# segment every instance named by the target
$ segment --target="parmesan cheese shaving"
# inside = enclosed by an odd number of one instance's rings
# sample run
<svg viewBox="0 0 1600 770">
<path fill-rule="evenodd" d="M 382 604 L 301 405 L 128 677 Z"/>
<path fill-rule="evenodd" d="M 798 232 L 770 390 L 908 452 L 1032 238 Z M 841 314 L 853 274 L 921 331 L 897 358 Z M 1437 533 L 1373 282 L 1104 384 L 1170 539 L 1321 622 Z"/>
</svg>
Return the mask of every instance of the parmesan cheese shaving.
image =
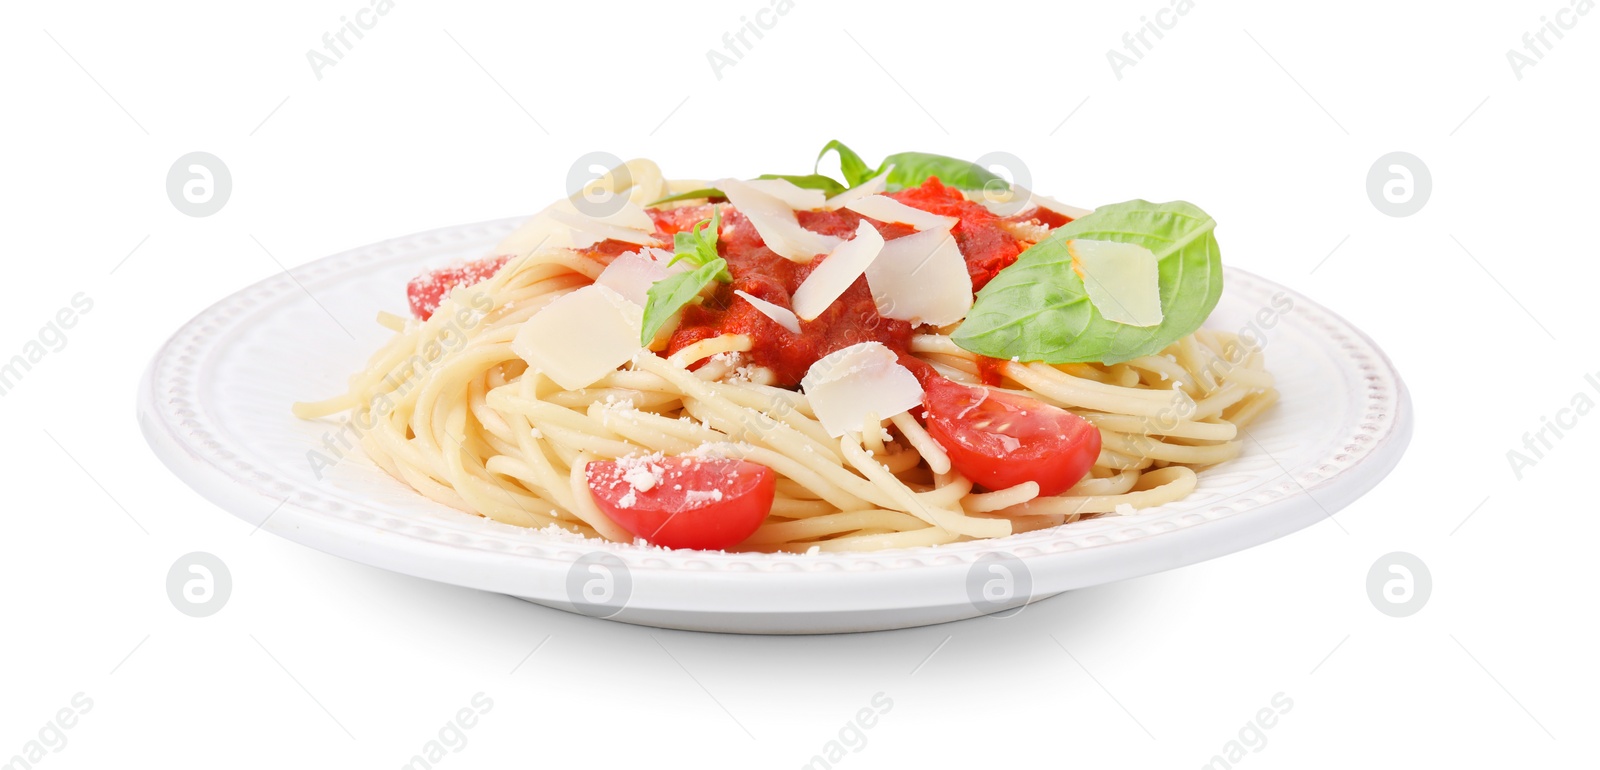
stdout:
<svg viewBox="0 0 1600 770">
<path fill-rule="evenodd" d="M 510 255 L 517 258 L 525 257 L 536 251 L 545 250 L 571 248 L 575 247 L 572 228 L 548 216 L 548 207 L 527 220 L 495 247 L 494 253 Z"/>
<path fill-rule="evenodd" d="M 882 237 L 871 223 L 864 220 L 859 223 L 855 237 L 838 245 L 811 273 L 795 291 L 792 302 L 795 314 L 801 319 L 809 321 L 818 317 L 862 275 L 879 255 L 885 244 Z"/>
<path fill-rule="evenodd" d="M 856 344 L 831 353 L 813 364 L 801 382 L 801 386 L 814 413 L 830 436 L 836 438 L 861 429 L 870 416 L 891 417 L 905 412 L 921 404 L 923 391 L 915 376 L 898 362 L 897 356 L 880 342 L 873 341 Z"/>
<path fill-rule="evenodd" d="M 1089 300 L 1105 319 L 1136 327 L 1158 326 L 1162 321 L 1158 258 L 1148 249 L 1140 245 L 1111 241 L 1076 239 L 1066 243 L 1074 267 L 1081 276 Z"/>
<path fill-rule="evenodd" d="M 541 372 L 567 391 L 588 387 L 633 358 L 641 349 L 642 309 L 613 290 L 601 285 L 590 285 L 557 298 L 522 324 L 511 345 L 513 351 L 533 369 Z"/>
<path fill-rule="evenodd" d="M 866 196 L 848 204 L 845 208 L 867 217 L 888 223 L 901 223 L 909 225 L 919 230 L 927 230 L 937 228 L 948 230 L 958 222 L 958 218 L 938 215 L 912 207 L 882 194 Z"/>
<path fill-rule="evenodd" d="M 887 190 L 887 177 L 894 167 L 890 166 L 881 173 L 855 186 L 828 199 L 823 208 L 831 211 L 846 207 L 852 202 L 868 196 L 880 194 Z"/>
<path fill-rule="evenodd" d="M 801 334 L 801 328 L 797 316 L 789 309 L 754 296 L 742 290 L 735 290 L 735 294 L 743 298 L 759 311 L 794 334 Z"/>
<path fill-rule="evenodd" d="M 1085 209 L 1067 204 L 1046 196 L 1040 195 L 1020 186 L 1014 186 L 1020 195 L 1026 196 L 1033 204 L 1045 209 L 1067 217 L 1074 220 L 1082 218 L 1093 213 L 1091 209 Z"/>
<path fill-rule="evenodd" d="M 741 213 L 748 218 L 769 249 L 783 257 L 802 264 L 808 263 L 818 255 L 830 252 L 840 242 L 839 238 L 810 231 L 800 226 L 792 209 L 779 199 L 735 179 L 720 179 L 715 184 Z"/>
<path fill-rule="evenodd" d="M 673 253 L 663 249 L 648 248 L 635 252 L 630 252 L 619 255 L 598 276 L 595 283 L 611 289 L 642 308 L 646 306 L 648 299 L 648 292 L 652 285 L 672 274 L 688 271 L 692 268 L 685 260 L 669 267 L 667 263 L 672 259 Z"/>
<path fill-rule="evenodd" d="M 814 210 L 823 208 L 827 198 L 822 190 L 802 188 L 785 179 L 757 179 L 744 182 L 751 188 L 780 200 L 794 210 Z"/>
<path fill-rule="evenodd" d="M 585 220 L 647 233 L 653 233 L 657 226 L 643 207 L 625 198 L 614 198 L 603 201 L 586 201 L 580 207 L 577 196 L 556 201 L 552 207 L 555 211 L 579 215 Z M 614 211 L 606 210 L 616 207 Z M 609 195 L 622 195 L 618 193 Z"/>
<path fill-rule="evenodd" d="M 973 305 L 972 285 L 965 260 L 952 234 L 945 229 L 935 228 L 888 241 L 877 258 L 866 268 L 866 277 L 880 316 L 893 319 L 942 326 L 962 320 Z"/>
<path fill-rule="evenodd" d="M 632 219 L 625 215 L 630 208 L 636 210 L 649 223 L 649 218 L 635 203 L 623 202 L 623 211 L 603 218 L 589 216 L 573 206 L 570 200 L 563 199 L 547 209 L 546 216 L 569 227 L 573 232 L 572 238 L 576 247 L 583 248 L 608 239 L 648 246 L 660 245 L 660 241 L 655 238 L 653 221 L 646 230 L 616 223 L 620 220 Z"/>
<path fill-rule="evenodd" d="M 967 199 L 978 203 L 997 216 L 1005 217 L 1023 213 L 1034 207 L 1045 209 L 1075 220 L 1091 214 L 1092 210 L 1079 208 L 1033 192 L 1025 187 L 1014 184 L 1009 189 L 1002 191 L 984 190 L 963 192 Z"/>
<path fill-rule="evenodd" d="M 537 250 L 568 248 L 585 248 L 608 238 L 644 246 L 660 246 L 660 242 L 654 237 L 655 225 L 643 208 L 630 201 L 619 201 L 622 207 L 601 217 L 593 217 L 580 210 L 571 199 L 561 199 L 529 218 L 497 246 L 494 253 L 523 257 Z"/>
</svg>

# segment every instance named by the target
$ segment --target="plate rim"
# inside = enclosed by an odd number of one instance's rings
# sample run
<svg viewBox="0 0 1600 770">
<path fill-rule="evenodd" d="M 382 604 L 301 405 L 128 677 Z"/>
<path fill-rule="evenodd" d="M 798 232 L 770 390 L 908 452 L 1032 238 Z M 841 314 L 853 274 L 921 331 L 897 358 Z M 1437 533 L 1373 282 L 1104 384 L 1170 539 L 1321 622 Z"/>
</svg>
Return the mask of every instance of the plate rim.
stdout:
<svg viewBox="0 0 1600 770">
<path fill-rule="evenodd" d="M 176 350 L 225 334 L 230 319 L 302 284 L 322 282 L 378 260 L 410 259 L 418 249 L 461 248 L 504 235 L 524 219 L 513 217 L 433 229 L 340 252 L 251 284 L 222 298 L 179 327 L 154 353 L 140 381 L 137 412 L 141 430 L 154 452 L 175 475 L 214 504 L 250 523 L 302 544 L 363 563 L 442 582 L 544 600 L 566 600 L 565 573 L 586 553 L 610 553 L 623 560 L 634 577 L 629 606 L 736 614 L 847 611 L 888 607 L 947 606 L 965 592 L 964 581 L 976 560 L 991 552 L 1015 555 L 1027 565 L 1035 594 L 1043 595 L 1186 566 L 1274 540 L 1327 518 L 1379 484 L 1402 459 L 1414 427 L 1409 391 L 1390 359 L 1365 332 L 1297 291 L 1238 268 L 1227 268 L 1225 285 L 1286 292 L 1326 330 L 1348 335 L 1334 342 L 1370 361 L 1368 381 L 1377 373 L 1389 386 L 1387 420 L 1362 425 L 1366 439 L 1357 457 L 1309 484 L 1288 473 L 1300 492 L 1174 529 L 1081 547 L 1046 549 L 1025 541 L 1031 533 L 950 545 L 853 554 L 731 554 L 723 552 L 679 552 L 599 541 L 572 541 L 482 519 L 475 520 L 497 537 L 477 544 L 425 536 L 426 525 L 412 522 L 412 531 L 372 523 L 384 516 L 408 517 L 407 512 L 354 509 L 340 501 L 325 501 L 321 511 L 292 497 L 305 491 L 244 463 L 235 472 L 254 472 L 287 488 L 290 498 L 282 502 L 221 466 L 233 454 L 216 444 L 202 452 L 206 430 L 197 423 L 186 438 L 178 430 L 203 412 L 202 404 L 164 402 L 157 390 L 181 370 L 193 371 L 204 359 L 174 367 Z M 714 575 L 741 578 L 715 581 L 714 606 L 684 599 L 706 591 Z M 774 589 L 788 581 L 808 588 L 775 602 Z M 517 546 L 488 547 L 507 534 L 500 529 L 519 531 Z M 1258 486 L 1213 502 L 1212 509 L 1261 491 Z M 268 505 L 277 505 L 264 521 L 252 521 L 247 514 Z M 873 573 L 869 591 L 859 576 Z"/>
</svg>

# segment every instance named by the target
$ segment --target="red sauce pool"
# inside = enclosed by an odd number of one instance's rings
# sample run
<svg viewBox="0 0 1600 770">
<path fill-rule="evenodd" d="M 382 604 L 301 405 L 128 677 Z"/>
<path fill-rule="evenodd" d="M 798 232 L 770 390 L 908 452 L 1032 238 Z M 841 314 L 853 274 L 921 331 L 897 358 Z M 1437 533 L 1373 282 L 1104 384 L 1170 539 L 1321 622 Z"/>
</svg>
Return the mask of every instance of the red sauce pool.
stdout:
<svg viewBox="0 0 1600 770">
<path fill-rule="evenodd" d="M 827 258 L 825 254 L 802 266 L 767 249 L 746 216 L 723 204 L 719 254 L 728 261 L 734 283 L 718 285 L 714 295 L 701 305 L 688 308 L 665 353 L 669 354 L 701 340 L 731 333 L 748 335 L 752 340 L 751 361 L 774 371 L 780 386 L 795 387 L 814 361 L 834 351 L 860 342 L 876 341 L 901 354 L 908 352 L 913 329 L 908 322 L 880 317 L 865 278 L 859 278 L 819 318 L 801 324 L 802 334 L 792 333 L 735 295 L 735 289 L 786 308 L 792 306 L 792 294 L 811 272 Z M 1017 239 L 1000 227 L 1001 219 L 980 205 L 967 200 L 960 191 L 930 179 L 923 185 L 890 195 L 909 206 L 960 220 L 953 230 L 976 290 L 1016 259 L 1023 249 Z M 852 211 L 797 212 L 798 221 L 806 229 L 843 238 L 850 238 L 863 218 Z M 651 212 L 661 230 L 669 236 L 711 216 L 712 205 Z M 912 234 L 916 230 L 903 224 L 887 224 L 870 220 L 886 241 Z"/>
</svg>

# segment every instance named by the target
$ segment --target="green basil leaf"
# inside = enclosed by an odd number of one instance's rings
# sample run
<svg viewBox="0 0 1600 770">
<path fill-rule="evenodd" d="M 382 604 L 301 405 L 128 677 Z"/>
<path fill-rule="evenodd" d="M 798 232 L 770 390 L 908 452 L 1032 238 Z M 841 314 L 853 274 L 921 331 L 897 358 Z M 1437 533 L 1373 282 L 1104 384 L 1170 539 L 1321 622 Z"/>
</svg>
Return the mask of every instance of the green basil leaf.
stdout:
<svg viewBox="0 0 1600 770">
<path fill-rule="evenodd" d="M 669 267 L 684 259 L 697 267 L 702 266 L 719 259 L 717 244 L 720 231 L 720 209 L 713 209 L 713 217 L 696 223 L 688 232 L 680 231 L 674 235 L 674 256 L 668 263 Z M 731 282 L 732 278 L 730 273 L 725 269 L 715 277 L 724 282 Z"/>
<path fill-rule="evenodd" d="M 652 207 L 666 203 L 688 200 L 722 198 L 726 197 L 721 191 L 714 188 L 702 188 L 664 197 L 648 203 L 646 207 Z"/>
<path fill-rule="evenodd" d="M 648 347 L 664 324 L 681 309 L 697 300 L 705 287 L 727 273 L 727 263 L 723 258 L 717 258 L 690 271 L 671 275 L 653 284 L 649 290 L 646 306 L 644 310 L 641 344 Z"/>
<path fill-rule="evenodd" d="M 884 159 L 877 172 L 870 173 L 869 177 L 892 166 L 887 180 L 890 191 L 920 186 L 930 177 L 936 176 L 947 186 L 965 190 L 976 190 L 983 189 L 992 184 L 998 184 L 998 189 L 1005 190 L 1010 187 L 1003 179 L 978 164 L 941 155 L 917 152 L 904 152 L 891 155 Z"/>
<path fill-rule="evenodd" d="M 836 151 L 839 155 L 841 171 L 848 186 L 854 187 L 872 178 L 877 173 L 863 161 L 859 155 L 838 140 L 830 140 L 818 154 L 814 170 L 821 160 L 831 151 Z"/>
<path fill-rule="evenodd" d="M 1219 250 L 1214 234 L 1215 221 L 1198 207 L 1183 201 L 1159 204 L 1136 200 L 1097 208 L 1092 214 L 1062 225 L 1003 270 L 980 291 L 966 321 L 955 332 L 951 339 L 965 350 L 995 358 L 1052 363 L 1093 362 L 1112 364 L 1156 353 L 1199 328 L 1217 304 L 1224 283 Z M 1153 327 L 1137 327 L 1106 320 L 1091 304 L 1065 244 L 1072 239 L 1108 240 L 1137 244 L 1150 249 L 1158 259 L 1163 323 Z"/>
<path fill-rule="evenodd" d="M 697 266 L 703 264 L 707 261 L 699 258 L 697 246 L 699 238 L 692 233 L 680 231 L 674 235 L 674 257 L 667 263 L 669 267 L 679 261 L 687 259 Z"/>
<path fill-rule="evenodd" d="M 801 188 L 820 190 L 830 197 L 846 190 L 846 188 L 835 179 L 822 174 L 796 175 L 764 174 L 756 178 L 763 180 L 781 179 L 787 181 Z"/>
</svg>

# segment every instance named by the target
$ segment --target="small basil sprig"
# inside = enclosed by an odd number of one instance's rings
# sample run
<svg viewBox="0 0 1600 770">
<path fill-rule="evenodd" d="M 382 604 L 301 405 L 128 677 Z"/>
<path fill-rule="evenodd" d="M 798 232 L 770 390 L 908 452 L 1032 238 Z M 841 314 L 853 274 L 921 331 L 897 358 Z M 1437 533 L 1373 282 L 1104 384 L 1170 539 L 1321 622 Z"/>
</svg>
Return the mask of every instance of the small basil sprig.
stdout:
<svg viewBox="0 0 1600 770">
<path fill-rule="evenodd" d="M 720 258 L 717 247 L 720 230 L 720 209 L 713 209 L 713 217 L 696 223 L 688 232 L 680 231 L 674 235 L 674 255 L 667 266 L 686 260 L 698 267 L 702 267 L 719 261 L 724 269 L 715 275 L 716 279 L 725 282 L 731 282 L 732 278 L 726 269 L 726 262 Z"/>
<path fill-rule="evenodd" d="M 1052 363 L 1093 362 L 1112 364 L 1156 353 L 1199 328 L 1218 302 L 1224 282 L 1219 249 L 1214 235 L 1215 221 L 1198 207 L 1183 201 L 1159 204 L 1136 200 L 1098 208 L 1091 214 L 1059 227 L 1002 271 L 979 292 L 967 318 L 951 337 L 963 349 L 993 358 Z M 1107 320 L 1092 305 L 1066 246 L 1073 239 L 1118 241 L 1148 247 L 1157 257 L 1163 322 L 1155 327 L 1136 327 Z"/>
<path fill-rule="evenodd" d="M 654 283 L 648 291 L 641 334 L 641 344 L 648 347 L 664 324 L 684 307 L 697 300 L 701 292 L 715 280 L 730 284 L 733 280 L 726 261 L 718 255 L 717 242 L 720 229 L 720 210 L 715 210 L 711 218 L 698 223 L 688 232 L 678 232 L 674 238 L 675 255 L 668 263 L 668 267 L 680 261 L 687 261 L 696 266 L 692 270 L 671 275 Z"/>
<path fill-rule="evenodd" d="M 890 169 L 887 180 L 889 191 L 920 186 L 929 178 L 936 176 L 947 186 L 965 190 L 981 190 L 998 181 L 1000 189 L 1010 189 L 1004 180 L 987 169 L 974 163 L 931 153 L 903 152 L 886 157 L 877 173 L 881 173 L 886 168 Z"/>
<path fill-rule="evenodd" d="M 788 181 L 800 188 L 820 190 L 829 197 L 845 191 L 846 187 L 832 178 L 825 175 L 813 173 L 808 175 L 789 175 L 767 174 L 760 175 L 757 179 L 765 180 L 778 179 Z"/>
<path fill-rule="evenodd" d="M 850 187 L 855 187 L 888 170 L 887 187 L 891 191 L 920 186 L 929 178 L 936 176 L 946 185 L 959 189 L 978 190 L 998 182 L 1002 189 L 1010 189 L 1004 180 L 978 164 L 932 153 L 904 152 L 889 155 L 875 170 L 868 166 L 859 155 L 838 140 L 830 140 L 819 153 L 816 165 L 832 151 L 838 154 L 842 173 Z"/>
<path fill-rule="evenodd" d="M 869 167 L 858 154 L 838 140 L 830 140 L 820 151 L 814 164 L 814 171 L 824 157 L 831 151 L 837 152 L 839 156 L 841 171 L 849 187 L 855 187 L 872 178 L 878 173 Z"/>
<path fill-rule="evenodd" d="M 970 190 L 986 189 L 997 183 L 1001 189 L 1010 189 L 1005 181 L 982 166 L 970 162 L 931 153 L 903 152 L 890 155 L 874 170 L 858 154 L 838 140 L 830 140 L 818 154 L 812 174 L 800 175 L 762 174 L 757 179 L 780 179 L 788 181 L 800 188 L 821 190 L 830 197 L 857 186 L 887 171 L 887 189 L 891 192 L 922 185 L 928 178 L 936 176 L 946 185 L 957 189 Z M 651 206 L 689 200 L 726 198 L 717 188 L 702 188 L 660 198 L 646 205 Z M 831 151 L 838 153 L 844 184 L 815 170 Z"/>
</svg>

